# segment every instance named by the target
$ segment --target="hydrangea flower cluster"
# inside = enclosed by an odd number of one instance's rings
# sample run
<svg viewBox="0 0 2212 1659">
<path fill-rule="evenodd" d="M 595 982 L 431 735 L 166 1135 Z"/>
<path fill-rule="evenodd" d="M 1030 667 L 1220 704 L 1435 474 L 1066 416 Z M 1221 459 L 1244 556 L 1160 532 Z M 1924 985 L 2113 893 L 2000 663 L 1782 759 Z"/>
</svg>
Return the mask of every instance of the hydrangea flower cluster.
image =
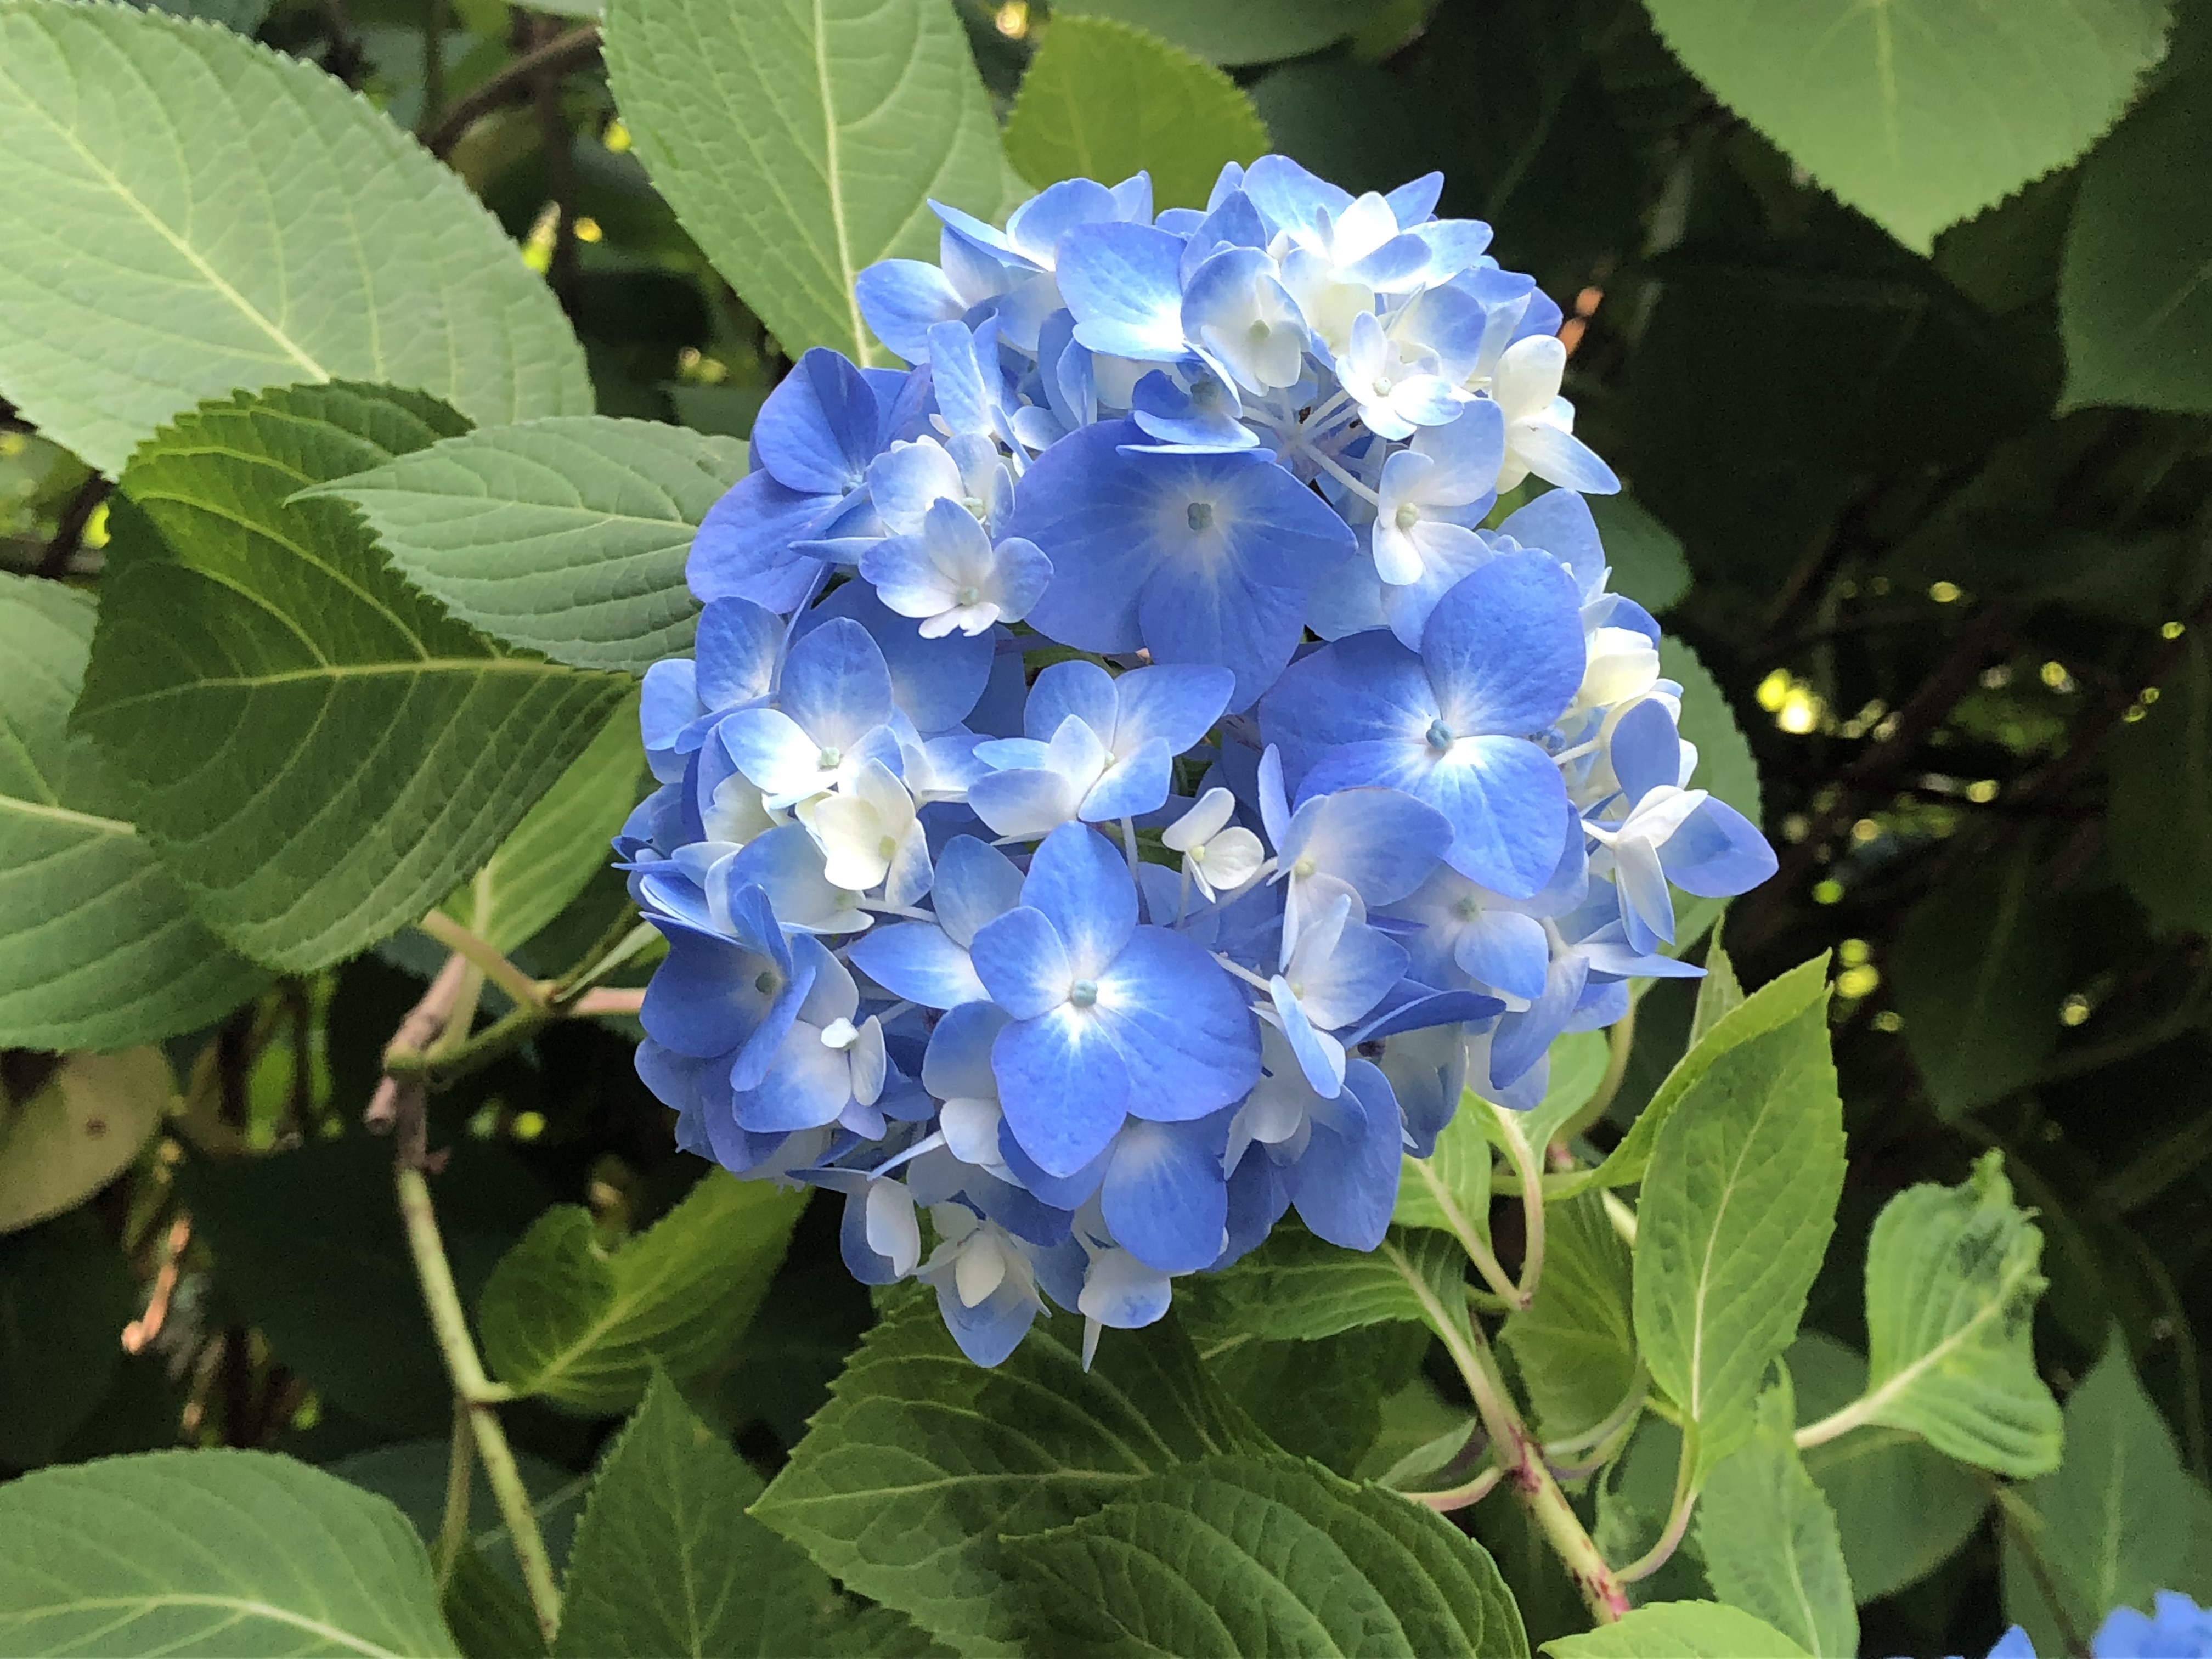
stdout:
<svg viewBox="0 0 2212 1659">
<path fill-rule="evenodd" d="M 2090 1639 L 2091 1659 L 2212 1659 L 2212 1611 L 2199 1607 L 2187 1594 L 2162 1589 L 2155 1594 L 2151 1615 L 2124 1605 L 2112 1609 Z M 1988 1659 L 2038 1659 L 2033 1645 L 2023 1628 L 2014 1625 L 1990 1651 Z"/>
<path fill-rule="evenodd" d="M 1776 867 L 1756 828 L 1699 787 L 1650 616 L 1613 592 L 1585 493 L 1619 486 L 1572 428 L 1556 305 L 1485 255 L 1486 226 L 1433 216 L 1441 175 L 1356 199 L 1279 155 L 1224 171 L 1206 210 L 1152 210 L 1149 179 L 1054 185 L 995 228 L 943 206 L 939 262 L 884 261 L 860 275 L 858 303 L 903 370 L 809 350 L 763 404 L 744 477 L 699 530 L 688 576 L 703 605 L 694 659 L 659 663 L 646 679 L 644 742 L 660 784 L 617 842 L 636 900 L 670 945 L 644 1001 L 641 1074 L 678 1113 L 679 1142 L 742 1175 L 811 1182 L 845 1194 L 844 1257 L 863 1281 L 926 1280 L 962 1349 L 987 1366 L 1009 1353 L 1049 1300 L 1098 1330 L 1157 1321 L 1176 1277 L 1235 1261 L 1292 1208 L 1316 1235 L 1358 1250 L 1382 1241 L 1407 1152 L 1426 1157 L 1468 1085 L 1513 1107 L 1540 1100 L 1553 1039 L 1619 1019 L 1638 975 L 1678 975 L 1672 894 L 1736 895 Z M 1500 495 L 1532 477 L 1553 486 L 1488 528 Z"/>
</svg>

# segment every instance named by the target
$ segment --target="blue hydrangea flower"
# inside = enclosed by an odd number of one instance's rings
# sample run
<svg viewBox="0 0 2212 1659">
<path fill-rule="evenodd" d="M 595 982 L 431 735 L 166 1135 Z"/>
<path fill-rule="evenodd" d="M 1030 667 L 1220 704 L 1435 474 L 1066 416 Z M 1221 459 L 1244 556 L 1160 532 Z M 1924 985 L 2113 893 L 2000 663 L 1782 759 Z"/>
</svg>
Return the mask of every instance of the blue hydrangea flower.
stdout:
<svg viewBox="0 0 2212 1659">
<path fill-rule="evenodd" d="M 1082 1321 L 1086 1362 L 1101 1334 L 1159 1319 L 1179 1278 L 1235 1262 L 1287 1214 L 1345 1249 L 1375 1249 L 1390 1224 L 1404 1156 L 1427 1157 L 1468 1088 L 1519 1109 L 1541 1099 L 1553 1039 L 1622 1018 L 1633 981 L 1679 973 L 1674 894 L 1740 893 L 1776 867 L 1757 830 L 1702 787 L 1651 617 L 1608 588 L 1603 544 L 1582 495 L 1618 486 L 1573 428 L 1557 305 L 1486 256 L 1487 227 L 1435 217 L 1440 177 L 1357 197 L 1273 155 L 1222 173 L 1204 210 L 1153 210 L 1149 179 L 1055 184 L 995 227 L 942 205 L 938 258 L 872 265 L 855 286 L 862 315 L 908 368 L 862 368 L 826 350 L 807 351 L 762 406 L 747 475 L 708 515 L 688 566 L 702 610 L 693 653 L 646 676 L 640 728 L 656 785 L 615 842 L 635 900 L 669 943 L 643 1005 L 639 1075 L 676 1112 L 678 1144 L 748 1177 L 814 1184 L 841 1194 L 842 1256 L 860 1280 L 929 1284 L 951 1337 L 976 1364 L 995 1364 L 1054 1310 Z M 1498 493 L 1533 477 L 1553 486 L 1493 525 Z"/>
</svg>

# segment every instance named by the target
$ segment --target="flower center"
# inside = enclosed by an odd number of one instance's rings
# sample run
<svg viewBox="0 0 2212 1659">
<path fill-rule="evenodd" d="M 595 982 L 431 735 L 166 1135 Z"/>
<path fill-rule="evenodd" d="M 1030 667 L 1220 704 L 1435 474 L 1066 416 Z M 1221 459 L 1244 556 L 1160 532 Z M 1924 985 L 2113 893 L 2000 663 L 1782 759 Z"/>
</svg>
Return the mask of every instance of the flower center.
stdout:
<svg viewBox="0 0 2212 1659">
<path fill-rule="evenodd" d="M 963 606 L 972 606 L 980 602 L 981 595 L 979 588 L 972 585 L 963 586 L 957 591 L 955 597 L 957 603 Z"/>
<path fill-rule="evenodd" d="M 1472 921 L 1477 919 L 1481 913 L 1480 903 L 1474 896 L 1470 895 L 1459 899 L 1453 908 L 1454 913 L 1463 921 Z"/>
<path fill-rule="evenodd" d="M 757 976 L 754 981 L 756 991 L 763 995 L 773 995 L 781 988 L 781 981 L 779 975 L 773 969 L 764 970 Z"/>
<path fill-rule="evenodd" d="M 1374 389 L 1379 394 L 1387 395 L 1393 390 L 1393 382 L 1390 377 L 1387 375 L 1377 376 L 1374 382 Z"/>
<path fill-rule="evenodd" d="M 1205 843 L 1194 843 L 1187 850 L 1185 856 L 1194 863 L 1203 863 L 1206 853 Z"/>
<path fill-rule="evenodd" d="M 974 517 L 980 520 L 985 517 L 988 510 L 987 505 L 983 500 L 978 497 L 970 495 L 963 498 L 962 504 Z"/>
<path fill-rule="evenodd" d="M 1189 395 L 1194 406 L 1201 410 L 1212 410 L 1221 403 L 1222 389 L 1213 380 L 1205 380 L 1192 386 Z"/>
<path fill-rule="evenodd" d="M 898 847 L 897 838 L 886 834 L 879 839 L 878 848 L 879 855 L 886 860 L 892 859 L 896 854 Z"/>
<path fill-rule="evenodd" d="M 1204 532 L 1212 526 L 1214 517 L 1214 508 L 1210 501 L 1192 501 L 1187 507 L 1187 524 L 1193 532 Z"/>
<path fill-rule="evenodd" d="M 1086 978 L 1077 980 L 1070 988 L 1069 1001 L 1077 1007 L 1088 1008 L 1096 1003 L 1098 994 L 1098 988 L 1096 981 Z"/>
<path fill-rule="evenodd" d="M 1421 515 L 1419 507 L 1413 503 L 1408 502 L 1401 505 L 1396 510 L 1395 520 L 1396 528 L 1401 532 L 1410 531 L 1420 520 Z"/>
<path fill-rule="evenodd" d="M 1449 750 L 1455 740 L 1454 734 L 1440 718 L 1432 721 L 1426 732 L 1425 741 L 1431 748 L 1439 752 Z"/>
<path fill-rule="evenodd" d="M 1266 344 L 1273 332 L 1270 325 L 1265 319 L 1256 319 L 1249 325 L 1247 332 L 1249 343 L 1255 346 Z"/>
<path fill-rule="evenodd" d="M 821 749 L 817 757 L 817 765 L 823 769 L 834 769 L 842 764 L 842 750 L 836 746 L 825 745 Z"/>
<path fill-rule="evenodd" d="M 1316 867 L 1316 861 L 1310 857 L 1302 857 L 1294 863 L 1291 872 L 1294 877 L 1303 879 L 1310 878 L 1315 873 Z"/>
</svg>

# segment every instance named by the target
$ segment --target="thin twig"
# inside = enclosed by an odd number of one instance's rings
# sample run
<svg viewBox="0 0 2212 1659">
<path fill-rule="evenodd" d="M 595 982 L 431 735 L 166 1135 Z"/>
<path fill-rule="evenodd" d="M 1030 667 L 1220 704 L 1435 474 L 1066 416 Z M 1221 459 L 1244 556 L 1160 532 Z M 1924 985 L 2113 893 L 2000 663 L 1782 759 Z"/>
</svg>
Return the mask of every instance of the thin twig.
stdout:
<svg viewBox="0 0 2212 1659">
<path fill-rule="evenodd" d="M 416 924 L 416 928 L 451 951 L 473 963 L 517 1005 L 535 1006 L 546 1000 L 549 990 L 524 973 L 493 945 L 442 911 L 433 910 Z"/>
<path fill-rule="evenodd" d="M 600 34 L 598 24 L 585 24 L 517 57 L 485 81 L 459 98 L 421 136 L 424 147 L 442 161 L 476 121 L 497 108 L 529 100 L 536 92 L 543 75 L 562 75 L 591 60 L 600 50 Z"/>
<path fill-rule="evenodd" d="M 1695 1423 L 1684 1424 L 1682 1430 L 1682 1445 L 1676 1484 L 1667 1524 L 1652 1548 L 1635 1562 L 1620 1570 L 1617 1576 L 1622 1583 L 1637 1582 L 1655 1574 L 1673 1556 L 1685 1537 L 1699 1491 L 1694 1478 L 1699 1451 L 1699 1435 Z"/>
<path fill-rule="evenodd" d="M 1439 1491 L 1405 1492 L 1405 1496 L 1423 1505 L 1442 1514 L 1472 1506 L 1480 1502 L 1499 1485 L 1504 1474 L 1503 1468 L 1493 1463 L 1463 1485 Z"/>
<path fill-rule="evenodd" d="M 1546 1253 L 1546 1214 L 1540 1158 L 1521 1128 L 1518 1112 L 1488 1102 L 1520 1182 L 1524 1218 L 1524 1247 L 1522 1275 L 1512 1294 L 1521 1309 L 1532 1305 L 1540 1279 Z"/>
</svg>

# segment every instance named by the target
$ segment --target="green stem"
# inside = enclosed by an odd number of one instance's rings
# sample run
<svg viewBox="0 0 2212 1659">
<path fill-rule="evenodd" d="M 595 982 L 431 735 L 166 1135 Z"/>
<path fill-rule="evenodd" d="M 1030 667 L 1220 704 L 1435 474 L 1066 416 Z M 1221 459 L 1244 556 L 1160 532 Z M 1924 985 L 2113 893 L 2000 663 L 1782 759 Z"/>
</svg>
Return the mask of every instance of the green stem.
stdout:
<svg viewBox="0 0 2212 1659">
<path fill-rule="evenodd" d="M 1596 1624 L 1615 1623 L 1631 1608 L 1628 1597 L 1544 1462 L 1540 1446 L 1526 1428 L 1505 1385 L 1486 1340 L 1462 1308 L 1448 1308 L 1394 1243 L 1387 1241 L 1382 1247 L 1424 1308 L 1429 1323 L 1444 1343 L 1470 1393 L 1492 1445 L 1492 1454 L 1507 1481 L 1574 1581 Z"/>
<path fill-rule="evenodd" d="M 473 1341 L 442 1242 L 424 1172 L 402 1164 L 396 1174 L 398 1206 L 432 1327 L 495 1500 L 506 1522 L 536 1620 L 549 1646 L 558 1630 L 561 1595 L 532 1504 L 495 1407 L 497 1401 L 514 1397 L 512 1390 L 492 1382 L 484 1371 Z"/>
<path fill-rule="evenodd" d="M 1699 1490 L 1694 1478 L 1699 1451 L 1699 1434 L 1695 1422 L 1685 1422 L 1682 1426 L 1682 1445 L 1675 1487 L 1668 1521 L 1658 1540 L 1646 1554 L 1619 1571 L 1618 1577 L 1624 1583 L 1639 1581 L 1659 1571 L 1674 1554 L 1685 1537 Z"/>
<path fill-rule="evenodd" d="M 1532 1304 L 1540 1279 L 1546 1253 L 1546 1216 L 1540 1157 L 1529 1143 L 1521 1124 L 1519 1113 L 1488 1102 L 1519 1179 L 1524 1214 L 1524 1251 L 1522 1273 L 1515 1293 L 1522 1310 Z"/>
<path fill-rule="evenodd" d="M 465 958 L 478 968 L 519 1006 L 535 1006 L 546 1000 L 546 991 L 490 944 L 444 913 L 434 910 L 416 924 L 416 928 L 453 952 Z"/>
<path fill-rule="evenodd" d="M 1402 1495 L 1440 1513 L 1445 1513 L 1473 1506 L 1495 1489 L 1503 1478 L 1504 1470 L 1494 1463 L 1462 1485 L 1444 1490 L 1407 1492 Z"/>
<path fill-rule="evenodd" d="M 441 1600 L 452 1578 L 460 1551 L 468 1538 L 475 1452 L 469 1404 L 456 1394 L 449 1462 L 446 1502 L 436 1550 L 436 1583 Z"/>
<path fill-rule="evenodd" d="M 1597 1121 L 1609 1108 L 1621 1089 L 1634 1042 L 1638 1004 L 1632 1000 L 1626 1014 L 1608 1030 L 1608 1058 L 1607 1069 L 1595 1094 L 1553 1135 L 1554 1144 L 1565 1144 Z"/>
</svg>

